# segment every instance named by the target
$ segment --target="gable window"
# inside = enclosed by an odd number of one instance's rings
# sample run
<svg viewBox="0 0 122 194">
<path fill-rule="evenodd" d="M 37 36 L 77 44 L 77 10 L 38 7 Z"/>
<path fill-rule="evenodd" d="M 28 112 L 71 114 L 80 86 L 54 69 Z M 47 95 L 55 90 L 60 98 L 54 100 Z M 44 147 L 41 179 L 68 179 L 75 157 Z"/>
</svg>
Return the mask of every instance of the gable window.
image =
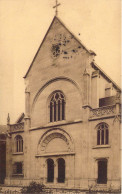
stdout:
<svg viewBox="0 0 122 194">
<path fill-rule="evenodd" d="M 106 123 L 102 123 L 98 125 L 97 132 L 97 145 L 105 145 L 109 143 L 109 134 L 108 125 Z"/>
<path fill-rule="evenodd" d="M 15 151 L 18 152 L 23 152 L 23 140 L 22 136 L 18 135 L 15 137 Z"/>
<path fill-rule="evenodd" d="M 65 118 L 65 99 L 63 93 L 59 91 L 57 91 L 54 93 L 53 94 L 50 101 L 50 122 L 54 122 L 64 120 Z"/>
</svg>

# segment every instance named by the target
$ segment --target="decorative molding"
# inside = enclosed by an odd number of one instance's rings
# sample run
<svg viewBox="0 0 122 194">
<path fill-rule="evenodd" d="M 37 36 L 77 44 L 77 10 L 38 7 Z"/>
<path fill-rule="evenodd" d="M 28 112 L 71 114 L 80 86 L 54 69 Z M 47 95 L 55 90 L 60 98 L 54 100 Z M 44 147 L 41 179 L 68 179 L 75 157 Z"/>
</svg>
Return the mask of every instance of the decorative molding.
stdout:
<svg viewBox="0 0 122 194">
<path fill-rule="evenodd" d="M 92 78 L 100 76 L 100 74 L 99 70 L 95 70 L 97 71 L 92 72 Z"/>
<path fill-rule="evenodd" d="M 20 177 L 24 177 L 24 174 L 12 174 L 12 176 Z"/>
<path fill-rule="evenodd" d="M 15 152 L 17 153 L 13 153 L 12 155 L 24 155 L 24 152 Z"/>
<path fill-rule="evenodd" d="M 55 156 L 68 155 L 75 155 L 75 152 L 60 152 L 58 153 L 48 153 L 37 155 L 34 156 L 37 157 L 44 157 L 51 156 Z"/>
<path fill-rule="evenodd" d="M 113 125 L 115 122 L 120 122 L 121 124 L 121 115 L 116 115 L 113 121 Z"/>
<path fill-rule="evenodd" d="M 69 153 L 74 152 L 74 143 L 72 138 L 67 132 L 62 129 L 57 128 L 53 128 L 53 129 L 46 131 L 41 137 L 38 143 L 37 151 L 37 155 L 41 155 L 46 154 L 46 148 L 49 142 L 55 138 L 59 138 L 65 141 L 65 142 L 67 146 L 67 152 L 64 153 Z M 54 152 L 53 154 L 55 154 Z"/>
<path fill-rule="evenodd" d="M 27 119 L 30 120 L 30 117 L 26 116 L 25 117 L 24 119 L 27 120 Z"/>
<path fill-rule="evenodd" d="M 90 105 L 86 104 L 87 105 L 83 105 L 82 108 L 86 109 L 87 108 L 92 109 Z"/>
<path fill-rule="evenodd" d="M 10 132 L 10 136 L 12 134 L 20 133 L 24 133 L 24 130 L 16 130 L 18 131 L 14 131 Z"/>
<path fill-rule="evenodd" d="M 91 109 L 90 111 L 90 115 L 89 119 L 101 117 L 111 116 L 115 116 L 116 112 L 115 105 L 110 106 L 102 107 L 95 109 Z"/>
<path fill-rule="evenodd" d="M 87 69 L 85 68 L 83 75 L 84 76 L 88 75 L 89 77 L 90 75 Z"/>
<path fill-rule="evenodd" d="M 55 122 L 51 122 L 46 125 L 43 126 L 33 127 L 28 130 L 31 131 L 43 129 L 54 127 L 58 127 L 61 126 L 75 124 L 84 122 L 81 120 L 75 120 L 73 121 L 61 121 L 57 122 L 59 121 Z"/>
<path fill-rule="evenodd" d="M 103 157 L 95 157 L 93 158 L 97 161 L 102 160 L 107 160 L 108 162 L 109 157 L 105 157 L 107 156 Z"/>
<path fill-rule="evenodd" d="M 111 146 L 109 145 L 99 145 L 92 147 L 92 149 L 102 149 L 107 148 L 111 148 Z"/>
<path fill-rule="evenodd" d="M 43 142 L 41 144 L 41 151 L 44 151 L 46 147 L 49 142 L 56 138 L 60 138 L 60 139 L 64 140 L 67 145 L 69 152 L 70 150 L 70 145 L 68 140 L 64 135 L 60 133 L 55 132 L 50 134 L 43 140 Z"/>
<path fill-rule="evenodd" d="M 20 123 L 14 124 L 13 125 L 9 125 L 10 127 L 10 132 L 9 130 L 10 133 L 15 132 L 20 132 L 24 131 L 24 122 Z"/>
</svg>

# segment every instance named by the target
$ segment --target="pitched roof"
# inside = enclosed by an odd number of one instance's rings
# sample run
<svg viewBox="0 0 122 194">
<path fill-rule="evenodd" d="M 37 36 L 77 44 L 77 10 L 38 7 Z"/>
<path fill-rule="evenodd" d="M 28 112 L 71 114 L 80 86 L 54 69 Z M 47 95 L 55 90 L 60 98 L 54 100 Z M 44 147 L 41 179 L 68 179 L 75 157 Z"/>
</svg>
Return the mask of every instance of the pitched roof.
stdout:
<svg viewBox="0 0 122 194">
<path fill-rule="evenodd" d="M 38 49 L 35 55 L 29 68 L 27 72 L 24 77 L 25 78 L 26 78 L 35 60 L 37 55 L 38 55 L 40 49 L 43 43 L 44 42 L 47 35 L 55 20 L 57 19 L 62 26 L 73 36 L 75 40 L 79 42 L 86 51 L 91 55 L 96 55 L 94 51 L 87 49 L 87 47 L 81 42 L 82 41 L 78 39 L 66 26 L 61 20 L 62 19 L 60 19 L 56 16 L 55 16 L 52 21 L 51 24 L 48 29 L 47 32 L 44 37 L 41 43 L 41 44 Z"/>
<path fill-rule="evenodd" d="M 22 120 L 24 119 L 25 114 L 23 113 L 21 113 L 21 114 L 15 123 L 19 123 L 23 121 Z"/>
<path fill-rule="evenodd" d="M 93 51 L 88 49 L 81 41 L 81 40 L 78 39 L 66 26 L 61 20 L 61 19 L 58 18 L 60 17 L 55 16 L 54 17 L 44 37 L 35 55 L 29 68 L 27 72 L 24 77 L 25 78 L 26 78 L 35 60 L 37 55 L 38 55 L 40 49 L 43 44 L 43 42 L 44 42 L 47 35 L 55 20 L 56 18 L 64 28 L 74 37 L 76 41 L 78 41 L 87 52 L 91 55 L 97 56 L 95 55 L 97 54 Z M 114 87 L 120 91 L 121 91 L 121 89 L 108 75 L 94 62 L 91 63 L 91 64 L 93 68 L 100 71 L 101 75 L 103 75 L 108 81 L 112 83 Z"/>
<path fill-rule="evenodd" d="M 121 92 L 121 88 L 107 75 L 95 62 L 93 62 L 91 63 L 92 67 L 96 70 L 99 70 L 100 74 L 107 80 L 109 80 L 107 81 L 112 83 L 114 88 L 115 88 Z"/>
</svg>

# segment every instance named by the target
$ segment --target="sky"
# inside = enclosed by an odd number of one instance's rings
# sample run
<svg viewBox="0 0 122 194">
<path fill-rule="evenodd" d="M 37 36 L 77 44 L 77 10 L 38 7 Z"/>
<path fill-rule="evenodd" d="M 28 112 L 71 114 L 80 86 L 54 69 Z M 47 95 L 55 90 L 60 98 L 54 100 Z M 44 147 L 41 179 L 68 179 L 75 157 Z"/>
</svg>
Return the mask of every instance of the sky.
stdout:
<svg viewBox="0 0 122 194">
<path fill-rule="evenodd" d="M 25 92 L 24 77 L 43 38 L 55 14 L 53 7 L 55 4 L 55 0 L 0 0 L 0 125 L 6 123 L 7 114 L 10 114 L 11 123 L 14 123 L 25 109 Z M 120 38 L 121 30 L 121 0 L 59 0 L 61 5 L 58 8 L 58 16 L 68 28 L 72 32 L 80 39 L 87 48 L 93 50 L 97 55 L 95 59 L 96 63 L 106 72 L 108 76 L 120 86 L 121 68 L 121 36 Z"/>
</svg>

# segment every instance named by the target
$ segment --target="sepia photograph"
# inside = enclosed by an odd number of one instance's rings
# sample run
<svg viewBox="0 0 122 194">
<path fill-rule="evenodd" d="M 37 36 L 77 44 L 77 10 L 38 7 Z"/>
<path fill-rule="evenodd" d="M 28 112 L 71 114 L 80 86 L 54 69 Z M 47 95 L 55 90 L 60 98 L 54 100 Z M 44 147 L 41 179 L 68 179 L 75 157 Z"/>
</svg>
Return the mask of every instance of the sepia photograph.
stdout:
<svg viewBox="0 0 122 194">
<path fill-rule="evenodd" d="M 14 194 L 29 193 L 58 194 L 62 193 L 71 194 L 99 194 L 106 193 L 121 194 L 121 4 L 121 0 L 12 0 L 0 0 L 0 194 Z"/>
</svg>

